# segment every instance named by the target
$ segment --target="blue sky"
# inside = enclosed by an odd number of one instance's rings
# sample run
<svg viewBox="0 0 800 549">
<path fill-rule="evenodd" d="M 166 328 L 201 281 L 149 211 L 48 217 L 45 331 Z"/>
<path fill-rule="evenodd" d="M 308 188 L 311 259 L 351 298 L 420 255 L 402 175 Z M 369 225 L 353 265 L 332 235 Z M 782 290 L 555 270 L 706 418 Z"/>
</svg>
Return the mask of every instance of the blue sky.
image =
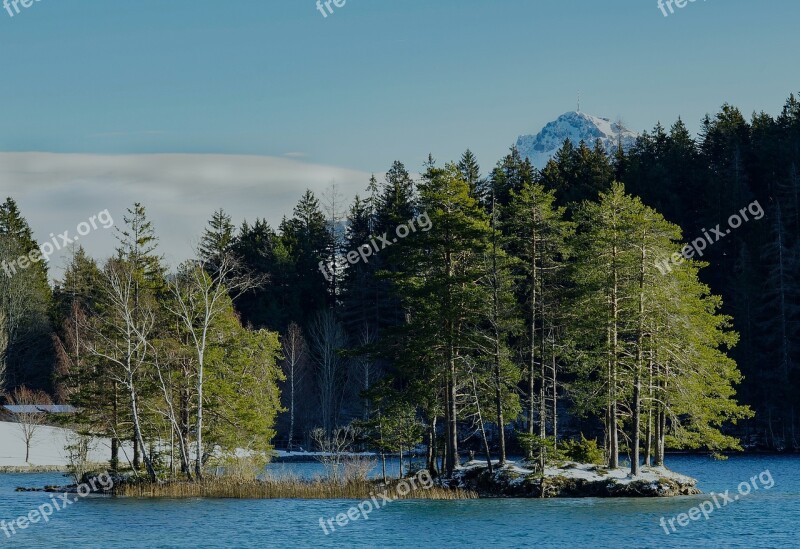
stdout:
<svg viewBox="0 0 800 549">
<path fill-rule="evenodd" d="M 416 169 L 430 151 L 439 159 L 450 159 L 471 146 L 486 167 L 497 161 L 519 134 L 538 131 L 546 122 L 575 107 L 577 90 L 581 90 L 585 112 L 613 118 L 620 116 L 634 130 L 649 128 L 658 120 L 671 122 L 680 114 L 695 130 L 702 115 L 728 100 L 748 112 L 757 108 L 777 112 L 790 91 L 800 91 L 800 33 L 796 32 L 800 6 L 795 0 L 711 0 L 694 2 L 665 19 L 652 0 L 350 0 L 326 19 L 316 9 L 315 0 L 41 0 L 12 18 L 0 11 L 0 48 L 3 52 L 0 121 L 0 150 L 105 153 L 182 152 L 272 155 L 299 153 L 308 161 L 371 171 L 382 171 L 397 157 Z"/>
<path fill-rule="evenodd" d="M 680 115 L 695 132 L 703 115 L 730 101 L 749 115 L 755 109 L 777 114 L 790 92 L 800 91 L 799 34 L 800 4 L 795 0 L 697 0 L 665 18 L 653 0 L 351 0 L 324 19 L 313 0 L 39 0 L 12 17 L 0 9 L 0 194 L 15 196 L 38 236 L 63 231 L 107 207 L 118 221 L 135 199 L 147 204 L 169 260 L 190 257 L 192 244 L 215 208 L 225 207 L 237 223 L 260 215 L 276 225 L 308 186 L 319 194 L 332 181 L 339 183 L 346 198 L 365 188 L 370 172 L 383 173 L 396 158 L 417 172 L 430 151 L 440 161 L 455 159 L 469 146 L 487 172 L 522 133 L 533 133 L 562 113 L 575 109 L 579 89 L 583 112 L 624 121 L 632 130 L 650 129 L 659 120 L 668 125 Z M 107 234 L 87 237 L 86 248 L 97 255 L 109 254 L 114 240 Z M 166 159 L 153 154 L 183 153 Z"/>
</svg>

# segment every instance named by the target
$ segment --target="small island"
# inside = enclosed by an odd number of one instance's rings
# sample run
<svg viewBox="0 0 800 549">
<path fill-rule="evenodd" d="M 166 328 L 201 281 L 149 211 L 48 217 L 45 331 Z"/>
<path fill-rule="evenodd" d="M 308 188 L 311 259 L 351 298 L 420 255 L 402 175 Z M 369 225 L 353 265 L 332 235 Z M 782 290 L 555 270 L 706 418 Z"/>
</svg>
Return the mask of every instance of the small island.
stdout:
<svg viewBox="0 0 800 549">
<path fill-rule="evenodd" d="M 636 477 L 631 476 L 629 470 L 621 468 L 608 469 L 601 465 L 569 462 L 556 467 L 546 467 L 542 474 L 522 463 L 508 462 L 490 472 L 486 462 L 472 460 L 457 470 L 451 483 L 461 489 L 477 493 L 481 498 L 502 497 L 539 497 L 543 498 L 562 497 L 576 498 L 583 497 L 666 497 L 701 494 L 696 487 L 697 480 L 671 471 L 664 467 L 644 467 Z"/>
</svg>

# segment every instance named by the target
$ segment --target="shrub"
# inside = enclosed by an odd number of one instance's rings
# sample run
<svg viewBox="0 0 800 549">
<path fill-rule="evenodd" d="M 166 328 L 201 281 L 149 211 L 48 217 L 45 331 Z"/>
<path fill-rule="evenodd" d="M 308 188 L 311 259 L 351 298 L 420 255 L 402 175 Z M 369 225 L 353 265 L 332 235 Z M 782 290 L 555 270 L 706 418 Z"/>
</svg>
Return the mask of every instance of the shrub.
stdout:
<svg viewBox="0 0 800 549">
<path fill-rule="evenodd" d="M 213 476 L 220 476 L 238 481 L 253 481 L 264 475 L 268 457 L 263 454 L 255 453 L 244 455 L 227 454 L 217 459 L 211 472 Z"/>
<path fill-rule="evenodd" d="M 327 478 L 336 483 L 344 481 L 342 469 L 341 468 L 342 462 L 345 456 L 351 453 L 353 444 L 360 434 L 360 429 L 349 424 L 348 426 L 335 428 L 330 434 L 326 433 L 324 429 L 319 428 L 312 431 L 312 437 L 319 453 L 314 457 L 325 467 Z"/>
<path fill-rule="evenodd" d="M 342 477 L 345 482 L 355 482 L 366 481 L 372 471 L 377 465 L 377 461 L 373 456 L 361 454 L 351 454 L 346 456 L 342 460 Z"/>
<path fill-rule="evenodd" d="M 537 435 L 532 435 L 525 433 L 518 433 L 517 436 L 520 444 L 525 452 L 529 462 L 533 467 L 535 471 L 540 472 L 544 466 L 555 463 L 563 459 L 562 453 L 556 449 L 556 440 L 552 437 L 547 437 L 543 438 Z"/>
<path fill-rule="evenodd" d="M 598 447 L 596 439 L 587 439 L 581 434 L 581 440 L 567 440 L 559 443 L 559 449 L 567 459 L 582 463 L 587 463 L 601 465 L 605 463 L 605 458 L 603 450 Z"/>
<path fill-rule="evenodd" d="M 65 457 L 67 461 L 67 470 L 74 480 L 76 484 L 80 483 L 84 477 L 91 469 L 91 465 L 89 462 L 89 454 L 92 447 L 92 440 L 91 436 L 70 432 L 66 437 L 64 449 Z"/>
</svg>

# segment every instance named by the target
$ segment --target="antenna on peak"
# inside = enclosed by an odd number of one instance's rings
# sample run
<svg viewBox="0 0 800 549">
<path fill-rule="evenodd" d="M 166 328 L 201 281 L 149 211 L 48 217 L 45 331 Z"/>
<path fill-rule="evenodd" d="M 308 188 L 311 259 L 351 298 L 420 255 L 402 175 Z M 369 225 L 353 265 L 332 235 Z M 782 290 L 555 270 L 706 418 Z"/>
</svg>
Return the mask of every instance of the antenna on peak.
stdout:
<svg viewBox="0 0 800 549">
<path fill-rule="evenodd" d="M 579 113 L 581 112 L 580 105 L 580 90 L 578 90 L 577 97 L 577 112 Z"/>
</svg>

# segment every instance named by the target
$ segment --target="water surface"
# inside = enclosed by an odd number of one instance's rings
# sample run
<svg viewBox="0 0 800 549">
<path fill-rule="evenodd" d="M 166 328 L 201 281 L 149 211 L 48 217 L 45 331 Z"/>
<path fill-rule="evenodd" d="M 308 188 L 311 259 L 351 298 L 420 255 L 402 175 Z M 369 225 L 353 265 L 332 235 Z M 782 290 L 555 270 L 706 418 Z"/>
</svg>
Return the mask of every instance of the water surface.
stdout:
<svg viewBox="0 0 800 549">
<path fill-rule="evenodd" d="M 370 513 L 368 520 L 358 519 L 326 536 L 318 520 L 332 518 L 359 503 L 351 501 L 261 500 L 163 500 L 88 498 L 55 513 L 48 523 L 33 524 L 9 538 L 0 529 L 0 547 L 29 548 L 83 548 L 90 549 L 332 547 L 346 548 L 373 547 L 410 548 L 426 547 L 555 548 L 762 548 L 767 549 L 800 547 L 800 536 L 797 530 L 800 513 L 800 457 L 742 456 L 721 462 L 698 456 L 673 456 L 666 463 L 672 469 L 698 478 L 704 493 L 729 491 L 733 497 L 739 484 L 768 469 L 775 483 L 771 490 L 762 489 L 714 511 L 708 520 L 693 521 L 676 533 L 666 534 L 659 524 L 660 517 L 673 518 L 708 499 L 708 495 L 665 499 L 517 499 L 462 501 L 396 501 Z M 50 500 L 46 493 L 14 493 L 14 487 L 65 483 L 59 474 L 0 474 L 0 520 L 10 521 Z M 316 465 L 286 463 L 284 470 L 295 468 L 304 476 L 316 472 Z"/>
</svg>

